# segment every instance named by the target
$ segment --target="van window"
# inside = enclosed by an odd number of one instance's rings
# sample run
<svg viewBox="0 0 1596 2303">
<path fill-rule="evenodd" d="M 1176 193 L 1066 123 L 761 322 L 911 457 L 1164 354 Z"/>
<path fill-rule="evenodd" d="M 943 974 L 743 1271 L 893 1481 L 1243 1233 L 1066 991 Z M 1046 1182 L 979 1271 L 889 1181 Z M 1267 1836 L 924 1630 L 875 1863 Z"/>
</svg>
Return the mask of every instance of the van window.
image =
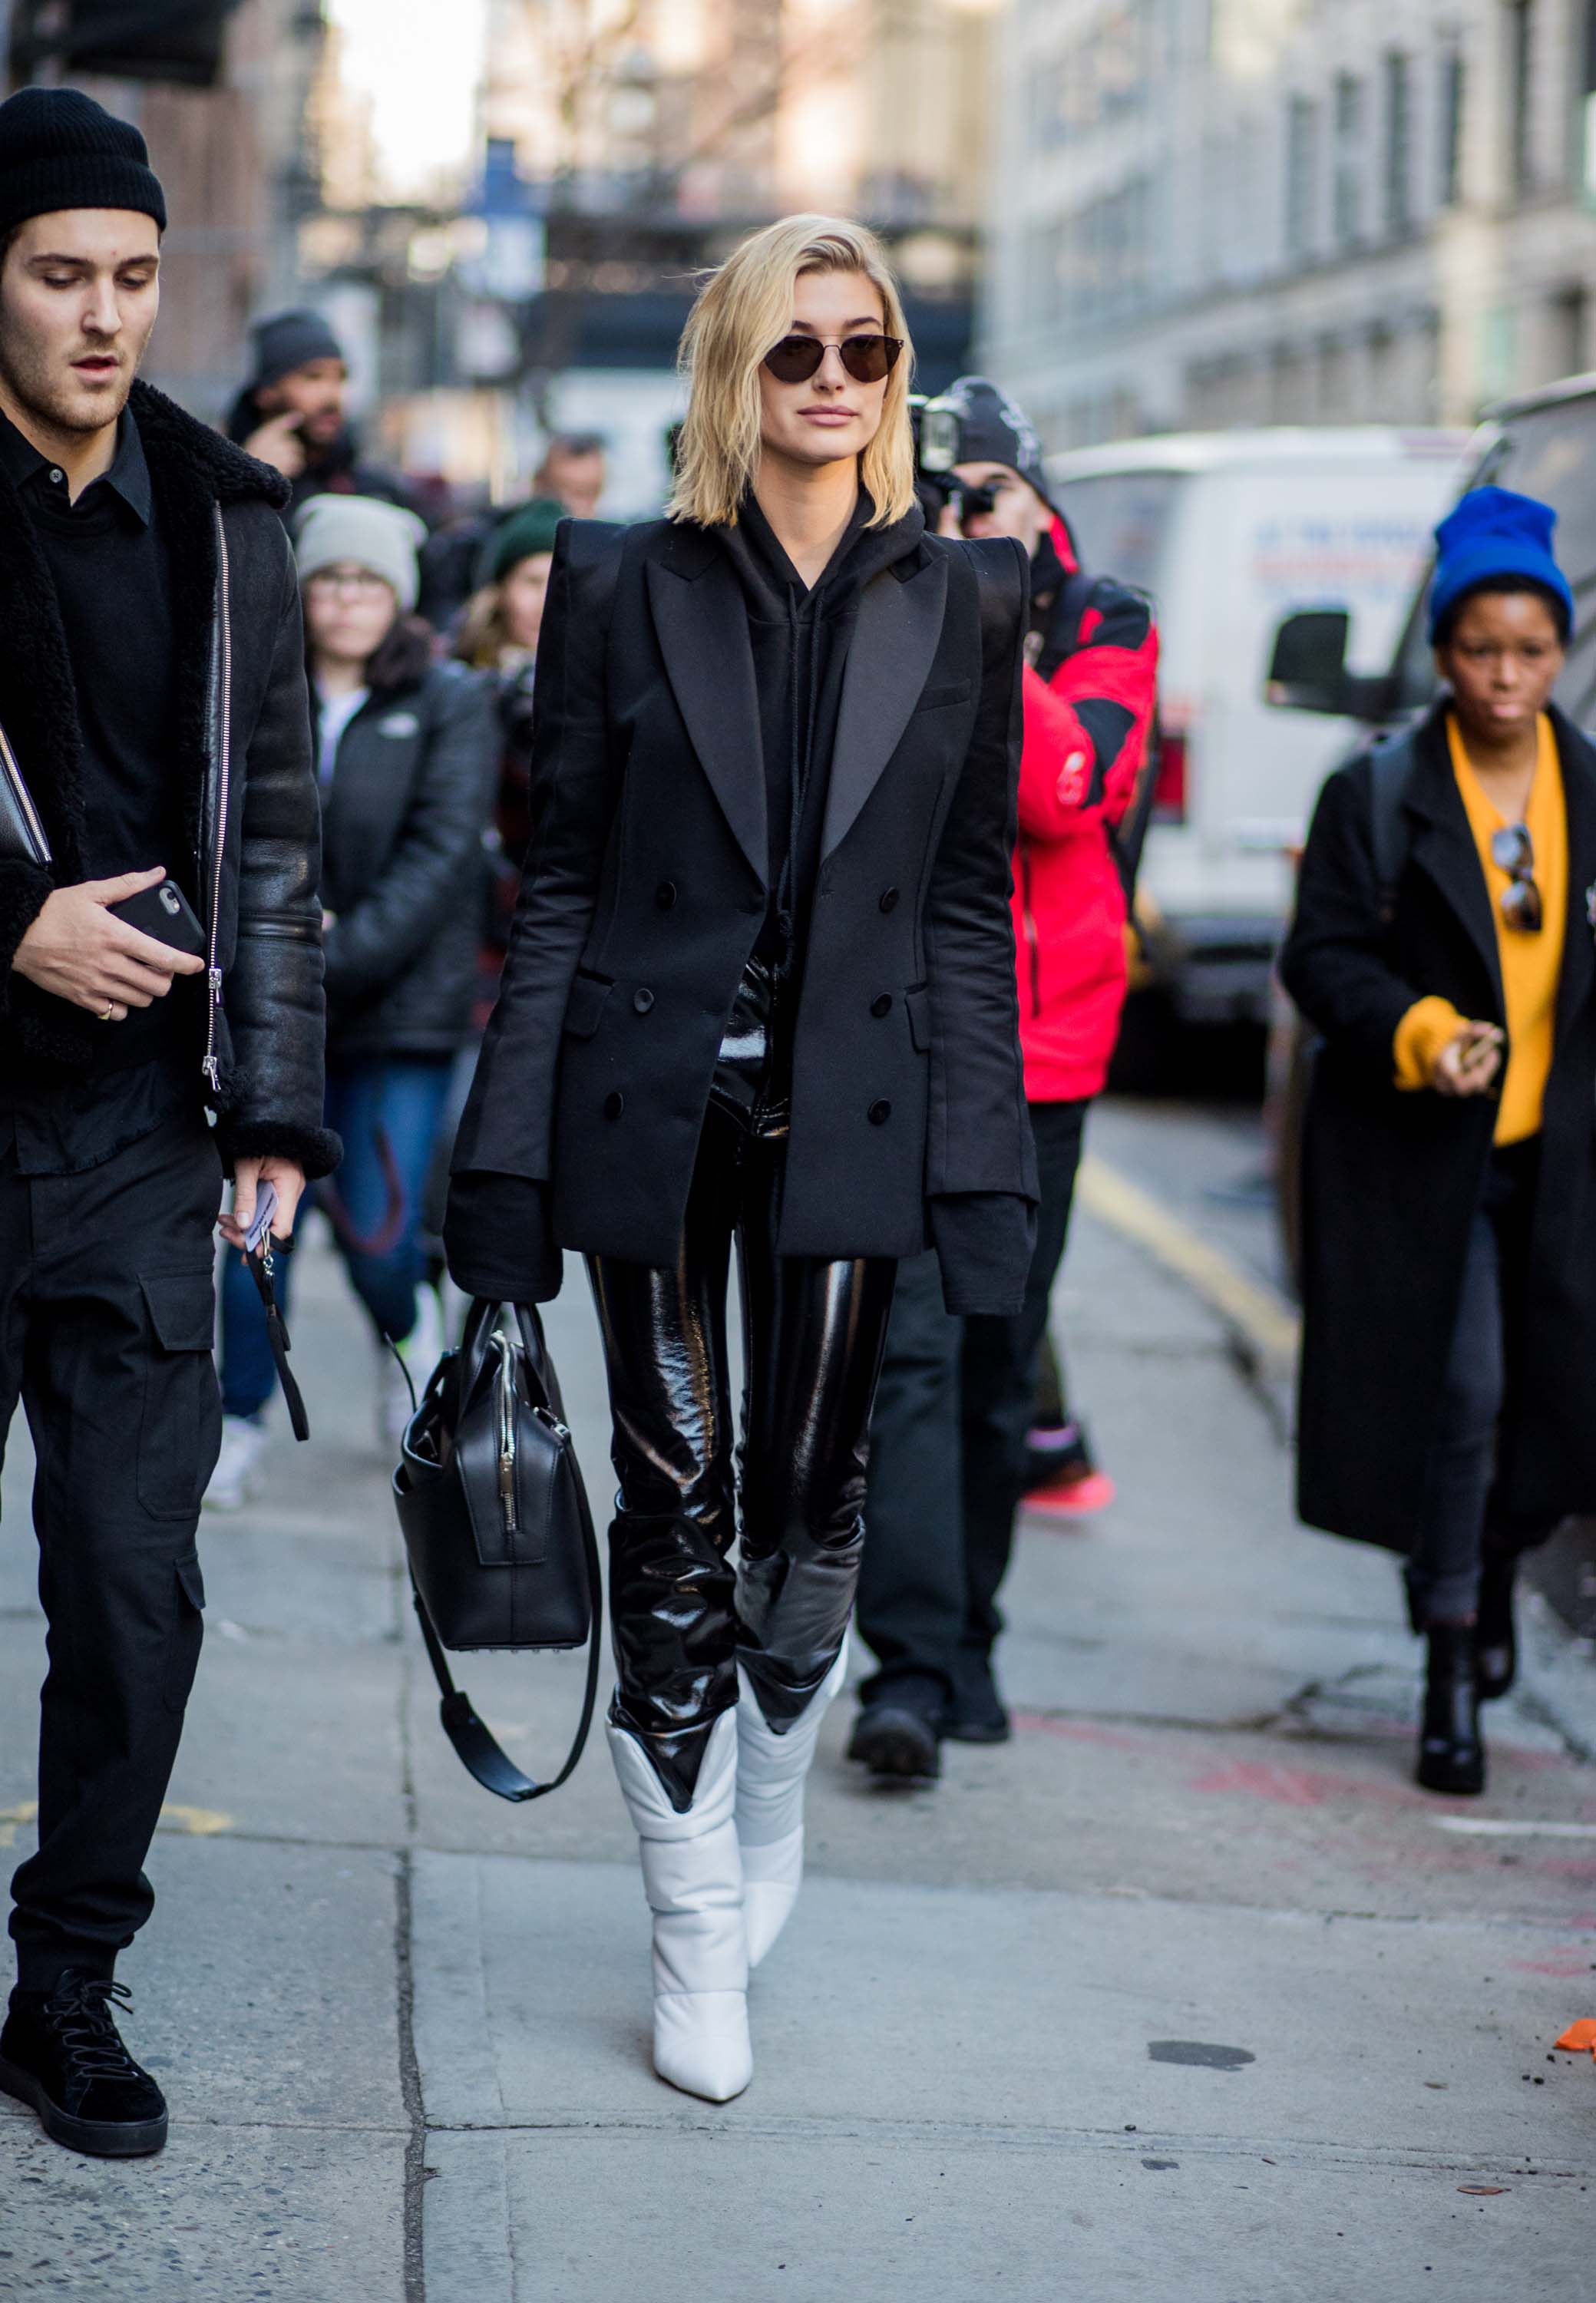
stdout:
<svg viewBox="0 0 1596 2303">
<path fill-rule="evenodd" d="M 1549 502 L 1559 514 L 1555 540 L 1558 560 L 1574 589 L 1578 617 L 1575 637 L 1557 693 L 1558 702 L 1578 724 L 1589 726 L 1596 713 L 1596 393 L 1527 412 L 1512 419 L 1486 451 L 1468 485 L 1497 485 Z M 1435 689 L 1433 662 L 1428 640 L 1428 582 L 1398 650 L 1398 709 L 1414 710 L 1427 704 Z"/>
<path fill-rule="evenodd" d="M 1171 472 L 1130 472 L 1072 479 L 1059 485 L 1059 499 L 1085 567 L 1153 594 L 1159 589 L 1165 545 L 1178 494 L 1187 476 Z"/>
</svg>

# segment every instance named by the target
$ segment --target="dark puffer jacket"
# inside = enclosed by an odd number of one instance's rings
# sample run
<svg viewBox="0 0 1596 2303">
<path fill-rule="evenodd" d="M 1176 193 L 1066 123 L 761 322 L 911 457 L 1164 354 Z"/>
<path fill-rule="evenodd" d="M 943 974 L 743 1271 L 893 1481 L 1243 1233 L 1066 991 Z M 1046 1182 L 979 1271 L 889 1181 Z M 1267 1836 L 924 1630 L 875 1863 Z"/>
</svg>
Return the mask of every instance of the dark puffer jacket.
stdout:
<svg viewBox="0 0 1596 2303">
<path fill-rule="evenodd" d="M 329 1049 L 336 1059 L 452 1054 L 468 1037 L 484 917 L 487 865 L 483 836 L 491 820 L 500 738 L 490 684 L 479 674 L 428 662 L 424 644 L 395 679 L 374 691 L 342 733 L 324 803 L 323 903 L 334 918 L 325 938 Z"/>
<path fill-rule="evenodd" d="M 278 510 L 287 484 L 146 384 L 134 384 L 131 403 L 171 555 L 173 612 L 179 643 L 178 772 L 200 897 L 213 995 L 193 1056 L 195 1101 L 216 1112 L 223 1158 L 273 1153 L 298 1160 L 313 1177 L 332 1170 L 340 1147 L 322 1126 L 325 1021 L 318 882 L 318 834 L 298 583 Z M 0 717 L 30 784 L 55 860 L 50 873 L 18 861 L 0 860 L 0 1067 L 21 1077 L 66 1079 L 92 1064 L 101 1028 L 81 1009 L 38 989 L 11 968 L 16 949 L 54 888 L 83 881 L 81 743 L 66 641 L 47 566 L 13 486 L 0 477 Z"/>
</svg>

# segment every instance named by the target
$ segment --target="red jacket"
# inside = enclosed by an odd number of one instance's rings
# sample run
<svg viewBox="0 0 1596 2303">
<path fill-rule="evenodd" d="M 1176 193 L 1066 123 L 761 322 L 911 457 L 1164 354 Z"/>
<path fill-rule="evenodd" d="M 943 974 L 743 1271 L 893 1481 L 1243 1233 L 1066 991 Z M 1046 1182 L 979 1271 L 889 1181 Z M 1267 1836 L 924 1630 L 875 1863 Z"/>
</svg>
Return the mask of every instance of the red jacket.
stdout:
<svg viewBox="0 0 1596 2303">
<path fill-rule="evenodd" d="M 1019 974 L 1020 1029 L 1028 1101 L 1048 1102 L 1089 1098 L 1102 1090 L 1117 1038 L 1127 985 L 1126 904 L 1107 833 L 1129 810 L 1146 752 L 1154 708 L 1158 642 L 1147 600 L 1104 577 L 1091 591 L 1076 646 L 1046 683 L 1028 665 L 1024 673 L 1024 740 L 1018 799 L 1020 836 L 1014 866 L 1014 918 Z M 1052 540 L 1067 569 L 1074 564 L 1063 523 L 1057 522 Z"/>
</svg>

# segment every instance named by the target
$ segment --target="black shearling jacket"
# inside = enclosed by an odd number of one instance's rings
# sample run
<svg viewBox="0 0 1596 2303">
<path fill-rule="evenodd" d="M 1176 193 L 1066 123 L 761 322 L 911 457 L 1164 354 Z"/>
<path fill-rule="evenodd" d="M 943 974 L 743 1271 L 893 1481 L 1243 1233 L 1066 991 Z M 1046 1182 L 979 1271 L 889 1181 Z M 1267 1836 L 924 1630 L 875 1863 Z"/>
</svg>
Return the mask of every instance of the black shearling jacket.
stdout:
<svg viewBox="0 0 1596 2303">
<path fill-rule="evenodd" d="M 141 382 L 131 398 L 170 552 L 180 663 L 177 771 L 207 942 L 210 993 L 192 1055 L 195 1101 L 215 1110 L 223 1159 L 272 1153 L 297 1160 L 313 1177 L 337 1163 L 339 1143 L 322 1127 L 324 1040 L 318 806 L 313 773 L 301 612 L 294 563 L 277 510 L 287 483 Z M 31 1082 L 69 1081 L 89 1066 L 97 1046 L 95 1020 L 13 972 L 15 949 L 53 889 L 82 881 L 80 738 L 65 639 L 47 569 L 13 487 L 0 475 L 0 714 L 42 817 L 55 858 L 52 871 L 0 859 L 0 1066 Z"/>
</svg>

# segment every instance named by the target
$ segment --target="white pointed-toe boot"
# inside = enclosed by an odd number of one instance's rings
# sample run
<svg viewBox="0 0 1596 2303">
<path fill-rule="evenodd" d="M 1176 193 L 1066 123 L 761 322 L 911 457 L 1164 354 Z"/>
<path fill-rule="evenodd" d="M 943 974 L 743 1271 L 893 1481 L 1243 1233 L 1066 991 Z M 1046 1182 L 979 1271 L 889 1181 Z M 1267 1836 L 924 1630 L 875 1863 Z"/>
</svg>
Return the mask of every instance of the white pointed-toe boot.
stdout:
<svg viewBox="0 0 1596 2303">
<path fill-rule="evenodd" d="M 846 1635 L 835 1663 L 805 1709 L 783 1734 L 775 1734 L 764 1719 L 755 1690 L 739 1666 L 740 1699 L 737 1709 L 739 1745 L 735 1816 L 744 1874 L 744 1902 L 748 1964 L 756 1967 L 777 1939 L 795 1906 L 802 1877 L 805 1837 L 804 1790 L 825 1712 L 846 1679 L 848 1644 Z"/>
<path fill-rule="evenodd" d="M 715 2103 L 730 2100 L 746 2089 L 754 2072 L 747 2013 L 747 1955 L 744 1927 L 743 1881 L 734 1817 L 739 1734 L 734 1709 L 718 1718 L 705 1746 L 691 1807 L 680 1814 L 673 1808 L 644 1748 L 626 1728 L 611 1724 L 606 1730 L 617 1774 L 638 1838 L 646 1895 L 653 1914 L 654 2061 L 658 2076 L 681 2090 Z"/>
</svg>

